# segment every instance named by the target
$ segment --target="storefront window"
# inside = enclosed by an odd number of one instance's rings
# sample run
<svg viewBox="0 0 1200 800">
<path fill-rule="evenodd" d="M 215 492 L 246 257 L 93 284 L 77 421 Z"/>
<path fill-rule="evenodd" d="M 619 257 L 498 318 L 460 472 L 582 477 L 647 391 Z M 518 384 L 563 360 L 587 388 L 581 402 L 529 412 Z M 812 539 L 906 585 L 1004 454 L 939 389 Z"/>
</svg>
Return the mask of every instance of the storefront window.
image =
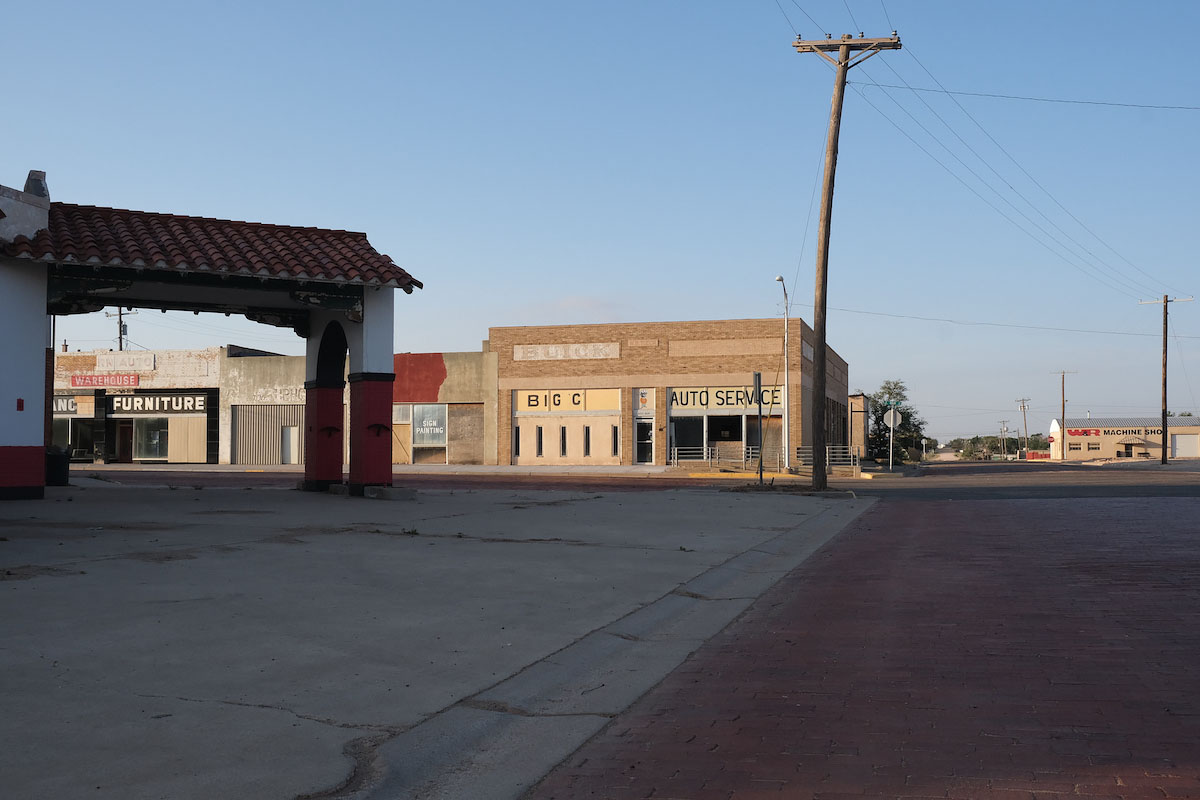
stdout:
<svg viewBox="0 0 1200 800">
<path fill-rule="evenodd" d="M 139 460 L 144 459 L 167 459 L 168 425 L 168 419 L 164 417 L 149 417 L 134 419 L 134 458 Z"/>
<path fill-rule="evenodd" d="M 53 446 L 65 449 L 69 449 L 69 438 L 70 424 L 71 420 L 68 418 L 54 418 L 52 422 L 52 438 L 51 442 Z"/>
<path fill-rule="evenodd" d="M 73 458 L 86 459 L 92 458 L 94 454 L 94 421 L 90 419 L 78 419 L 71 419 L 71 454 Z"/>
</svg>

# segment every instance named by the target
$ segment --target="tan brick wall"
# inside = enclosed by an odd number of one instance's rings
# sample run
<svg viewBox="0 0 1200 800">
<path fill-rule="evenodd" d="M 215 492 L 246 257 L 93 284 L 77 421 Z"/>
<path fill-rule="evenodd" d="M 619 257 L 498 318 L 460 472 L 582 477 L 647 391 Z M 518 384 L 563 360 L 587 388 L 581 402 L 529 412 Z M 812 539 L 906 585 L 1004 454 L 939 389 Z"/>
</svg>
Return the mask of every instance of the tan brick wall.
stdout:
<svg viewBox="0 0 1200 800">
<path fill-rule="evenodd" d="M 754 371 L 762 372 L 764 385 L 783 384 L 783 319 L 755 319 L 491 328 L 488 347 L 497 360 L 498 401 L 496 405 L 497 462 L 511 464 L 512 390 L 522 388 L 621 388 L 621 464 L 633 464 L 632 388 L 651 388 L 656 391 L 655 462 L 661 464 L 667 462 L 666 415 L 668 387 L 750 385 Z M 805 357 L 805 344 L 812 347 L 813 331 L 801 319 L 790 320 L 789 368 L 792 387 L 789 399 L 791 442 L 796 446 L 804 441 L 802 385 L 811 384 L 812 361 Z M 619 357 L 513 360 L 516 345 L 564 345 L 615 343 L 619 346 Z M 848 388 L 848 369 L 845 361 L 831 348 L 827 349 L 827 395 L 845 406 Z"/>
<path fill-rule="evenodd" d="M 449 441 L 448 464 L 483 464 L 484 428 L 484 403 L 472 403 L 470 404 L 450 404 L 447 408 Z"/>
</svg>

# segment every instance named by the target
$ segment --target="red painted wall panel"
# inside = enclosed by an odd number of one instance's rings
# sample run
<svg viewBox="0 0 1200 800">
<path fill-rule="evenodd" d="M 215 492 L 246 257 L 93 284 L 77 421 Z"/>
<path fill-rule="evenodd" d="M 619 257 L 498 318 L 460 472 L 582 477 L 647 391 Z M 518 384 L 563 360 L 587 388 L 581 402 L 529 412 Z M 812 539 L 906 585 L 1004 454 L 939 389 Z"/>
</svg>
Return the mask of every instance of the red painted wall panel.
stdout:
<svg viewBox="0 0 1200 800">
<path fill-rule="evenodd" d="M 306 389 L 305 434 L 305 480 L 309 482 L 325 482 L 338 483 L 342 482 L 343 452 L 343 389 L 339 387 L 315 387 Z"/>
<path fill-rule="evenodd" d="M 0 487 L 39 487 L 45 485 L 45 447 L 40 446 L 0 446 Z"/>
<path fill-rule="evenodd" d="M 447 370 L 442 353 L 404 353 L 394 355 L 395 382 L 392 386 L 392 402 L 401 403 L 410 403 L 437 402 L 440 389 L 447 376 Z"/>
<path fill-rule="evenodd" d="M 390 486 L 392 477 L 391 454 L 391 407 L 389 387 L 385 381 L 357 381 L 350 383 L 350 476 L 349 481 L 351 485 L 375 485 Z"/>
</svg>

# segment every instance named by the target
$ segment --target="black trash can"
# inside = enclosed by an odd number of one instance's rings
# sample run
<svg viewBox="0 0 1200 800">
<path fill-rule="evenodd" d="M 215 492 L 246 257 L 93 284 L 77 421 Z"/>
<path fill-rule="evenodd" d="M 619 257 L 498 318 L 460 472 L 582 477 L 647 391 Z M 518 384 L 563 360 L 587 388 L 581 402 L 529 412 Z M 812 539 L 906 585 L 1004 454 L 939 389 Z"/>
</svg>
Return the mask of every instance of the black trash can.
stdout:
<svg viewBox="0 0 1200 800">
<path fill-rule="evenodd" d="M 69 486 L 69 472 L 70 460 L 68 451 L 58 447 L 47 447 L 45 457 L 45 481 L 47 486 Z"/>
</svg>

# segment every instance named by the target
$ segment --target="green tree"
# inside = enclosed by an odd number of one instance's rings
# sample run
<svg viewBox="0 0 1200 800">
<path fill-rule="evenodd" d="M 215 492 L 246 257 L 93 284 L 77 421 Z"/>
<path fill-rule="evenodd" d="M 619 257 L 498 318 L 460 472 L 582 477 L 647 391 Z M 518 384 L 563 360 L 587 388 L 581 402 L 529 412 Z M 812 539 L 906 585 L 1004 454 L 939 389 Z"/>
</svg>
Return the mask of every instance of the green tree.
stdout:
<svg viewBox="0 0 1200 800">
<path fill-rule="evenodd" d="M 964 460 L 976 460 L 984 457 L 985 451 L 985 443 L 983 438 L 977 435 L 963 442 L 961 449 L 960 458 Z"/>
<path fill-rule="evenodd" d="M 895 462 L 903 463 L 907 457 L 906 448 L 913 448 L 919 453 L 926 423 L 908 403 L 907 387 L 903 380 L 885 380 L 877 391 L 869 395 L 871 402 L 871 422 L 869 438 L 869 455 L 880 462 L 888 460 L 890 430 L 884 422 L 884 415 L 894 401 L 896 410 L 902 415 L 901 424 L 896 428 L 892 446 L 892 457 Z"/>
</svg>

